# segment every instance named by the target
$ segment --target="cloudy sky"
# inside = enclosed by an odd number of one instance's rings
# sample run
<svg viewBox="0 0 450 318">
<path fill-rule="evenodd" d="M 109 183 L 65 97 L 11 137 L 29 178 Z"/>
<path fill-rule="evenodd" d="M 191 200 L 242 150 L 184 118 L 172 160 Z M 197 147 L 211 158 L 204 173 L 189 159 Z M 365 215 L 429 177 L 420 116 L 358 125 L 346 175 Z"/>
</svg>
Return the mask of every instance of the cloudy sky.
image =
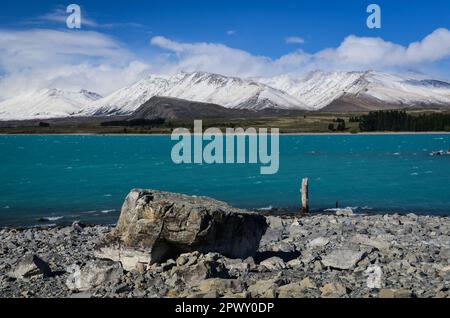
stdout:
<svg viewBox="0 0 450 318">
<path fill-rule="evenodd" d="M 65 2 L 48 0 L 34 1 L 18 1 L 3 3 L 0 12 L 0 101 L 24 92 L 49 87 L 74 90 L 85 88 L 104 95 L 133 82 L 150 73 L 168 73 L 199 70 L 243 77 L 280 75 L 285 73 L 300 74 L 313 70 L 374 70 L 396 72 L 418 72 L 442 79 L 450 79 L 450 2 L 446 0 L 419 1 L 415 0 L 378 1 L 352 0 L 309 1 L 199 0 L 146 1 L 142 0 L 114 1 L 83 1 Z M 66 27 L 66 8 L 72 2 L 81 6 L 82 20 L 81 30 L 71 30 Z M 382 12 L 382 28 L 376 30 L 366 27 L 367 6 L 374 2 L 380 5 Z"/>
</svg>

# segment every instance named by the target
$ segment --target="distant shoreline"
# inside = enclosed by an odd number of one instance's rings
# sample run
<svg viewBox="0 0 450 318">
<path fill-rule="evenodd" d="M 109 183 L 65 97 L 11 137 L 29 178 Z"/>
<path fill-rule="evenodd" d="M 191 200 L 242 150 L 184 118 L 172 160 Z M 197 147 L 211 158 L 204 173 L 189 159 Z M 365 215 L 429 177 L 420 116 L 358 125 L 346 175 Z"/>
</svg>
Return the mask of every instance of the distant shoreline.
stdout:
<svg viewBox="0 0 450 318">
<path fill-rule="evenodd" d="M 388 215 L 389 216 L 400 216 L 405 217 L 413 215 L 420 217 L 429 217 L 450 219 L 450 212 L 428 212 L 411 209 L 407 211 L 393 210 L 386 209 L 366 210 L 353 209 L 349 207 L 345 207 L 343 208 L 323 208 L 311 211 L 303 216 L 302 217 L 298 210 L 291 209 L 281 210 L 274 208 L 271 210 L 257 209 L 250 208 L 246 210 L 256 213 L 266 217 L 286 218 L 324 216 L 323 217 L 336 215 L 337 211 L 345 212 L 350 210 L 353 212 L 352 216 L 357 217 L 372 217 Z M 81 218 L 69 218 L 62 221 L 39 221 L 37 218 L 35 222 L 11 223 L 0 224 L 0 230 L 48 229 L 56 229 L 70 226 L 75 222 L 79 222 L 87 227 L 110 226 L 116 226 L 117 222 L 110 219 L 101 222 L 89 220 Z M 62 214 L 61 220 L 65 218 L 64 214 Z M 116 211 L 120 214 L 120 208 Z M 40 219 L 45 219 L 45 217 L 41 217 Z"/>
<path fill-rule="evenodd" d="M 280 132 L 280 135 L 285 136 L 305 136 L 309 135 L 338 136 L 346 136 L 369 135 L 450 135 L 450 132 L 443 131 L 445 132 L 367 132 L 351 133 L 347 132 L 343 133 L 313 132 L 286 133 Z M 171 136 L 171 133 L 138 134 L 132 133 L 129 134 L 125 133 L 84 133 L 13 133 L 9 134 L 5 133 L 0 133 L 0 136 Z"/>
</svg>

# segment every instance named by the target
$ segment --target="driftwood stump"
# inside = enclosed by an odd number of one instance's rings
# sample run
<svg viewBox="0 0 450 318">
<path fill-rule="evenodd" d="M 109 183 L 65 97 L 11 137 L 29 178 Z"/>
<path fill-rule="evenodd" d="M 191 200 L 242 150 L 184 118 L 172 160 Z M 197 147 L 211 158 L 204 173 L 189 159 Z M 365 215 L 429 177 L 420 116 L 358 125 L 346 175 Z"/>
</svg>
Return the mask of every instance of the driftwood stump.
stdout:
<svg viewBox="0 0 450 318">
<path fill-rule="evenodd" d="M 309 188 L 309 183 L 308 178 L 303 178 L 302 182 L 301 191 L 301 213 L 308 213 L 309 211 L 309 202 L 308 204 L 309 196 L 309 192 L 308 194 Z"/>
</svg>

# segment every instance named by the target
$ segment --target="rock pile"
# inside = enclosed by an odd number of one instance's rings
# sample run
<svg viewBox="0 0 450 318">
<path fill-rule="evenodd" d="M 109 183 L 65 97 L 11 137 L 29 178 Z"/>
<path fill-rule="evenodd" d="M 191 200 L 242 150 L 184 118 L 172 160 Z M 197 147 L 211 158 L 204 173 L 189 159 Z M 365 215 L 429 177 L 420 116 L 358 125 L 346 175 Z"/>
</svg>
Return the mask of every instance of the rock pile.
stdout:
<svg viewBox="0 0 450 318">
<path fill-rule="evenodd" d="M 97 226 L 57 228 L 7 229 L 0 230 L 0 297 L 254 297 L 342 297 L 346 298 L 369 297 L 450 297 L 450 218 L 409 215 L 341 215 L 319 214 L 302 217 L 264 217 L 232 208 L 223 203 L 209 199 L 138 190 L 131 193 L 126 202 L 117 228 Z M 155 260 L 153 248 L 162 242 L 168 246 L 169 252 Z M 99 257 L 99 245 L 109 249 L 111 258 Z M 225 232 L 229 224 L 231 233 Z M 249 235 L 249 240 L 245 241 L 245 235 Z"/>
</svg>

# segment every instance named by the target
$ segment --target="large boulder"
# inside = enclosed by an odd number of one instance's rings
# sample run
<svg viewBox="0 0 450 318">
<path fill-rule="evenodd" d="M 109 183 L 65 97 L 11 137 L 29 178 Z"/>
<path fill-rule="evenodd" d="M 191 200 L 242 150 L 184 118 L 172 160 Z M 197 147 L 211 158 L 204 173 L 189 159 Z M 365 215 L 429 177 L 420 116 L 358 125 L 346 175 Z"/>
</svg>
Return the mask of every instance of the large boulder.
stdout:
<svg viewBox="0 0 450 318">
<path fill-rule="evenodd" d="M 260 241 L 266 230 L 267 224 L 265 217 L 257 214 L 231 207 L 225 203 L 204 197 L 199 197 L 149 190 L 134 189 L 130 192 L 126 199 L 116 228 L 99 249 L 104 251 L 107 246 L 117 246 L 121 249 L 143 251 L 151 254 L 150 263 L 159 263 L 170 258 L 176 258 L 179 254 L 195 251 L 203 253 L 216 252 L 231 258 L 246 258 L 255 254 L 259 246 Z M 119 251 L 116 255 L 123 255 Z"/>
</svg>

